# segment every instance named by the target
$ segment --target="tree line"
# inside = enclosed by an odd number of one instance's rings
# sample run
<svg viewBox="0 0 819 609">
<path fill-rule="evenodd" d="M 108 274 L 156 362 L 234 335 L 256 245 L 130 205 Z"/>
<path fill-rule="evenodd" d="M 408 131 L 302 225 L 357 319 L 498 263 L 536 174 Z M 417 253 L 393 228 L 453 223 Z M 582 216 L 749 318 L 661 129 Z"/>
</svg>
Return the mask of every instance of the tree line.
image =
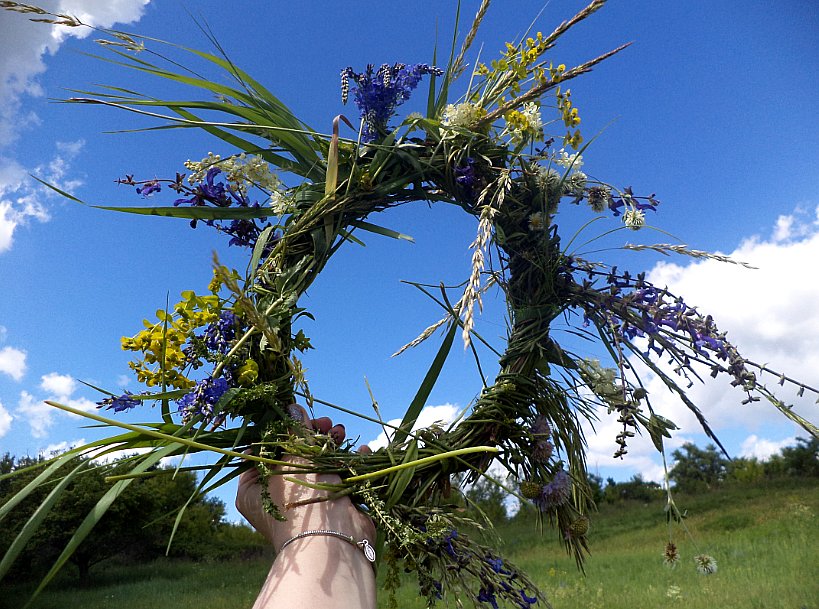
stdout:
<svg viewBox="0 0 819 609">
<path fill-rule="evenodd" d="M 89 535 L 79 546 L 70 559 L 81 581 L 88 581 L 92 566 L 115 557 L 129 563 L 150 561 L 162 555 L 192 560 L 221 560 L 260 554 L 264 546 L 264 540 L 250 528 L 225 522 L 225 506 L 221 501 L 201 494 L 195 473 L 171 467 L 153 467 L 146 476 L 134 480 L 111 506 Z M 39 577 L 49 569 L 68 543 L 78 526 L 112 485 L 108 478 L 128 471 L 126 459 L 99 467 L 87 467 L 73 479 L 4 577 L 9 580 Z M 0 507 L 42 472 L 43 457 L 16 457 L 6 452 L 0 459 Z M 0 558 L 4 555 L 50 491 L 51 487 L 41 487 L 12 509 L 0 524 Z M 79 457 L 63 467 L 66 474 L 88 459 Z M 59 483 L 59 474 L 53 484 Z"/>
<path fill-rule="evenodd" d="M 819 439 L 814 437 L 809 439 L 797 438 L 796 445 L 785 447 L 778 453 L 765 460 L 760 460 L 754 457 L 741 457 L 729 458 L 712 444 L 701 448 L 692 443 L 685 443 L 671 454 L 673 465 L 669 471 L 669 480 L 676 491 L 691 493 L 707 492 L 726 484 L 753 484 L 784 477 L 819 478 Z M 596 504 L 629 501 L 651 502 L 665 498 L 664 486 L 656 482 L 645 480 L 639 473 L 627 481 L 619 481 L 609 478 L 604 482 L 601 476 L 589 475 L 589 490 Z M 506 495 L 498 485 L 484 480 L 469 487 L 464 493 L 468 504 L 474 511 L 483 513 L 495 523 L 509 518 L 504 501 Z"/>
</svg>

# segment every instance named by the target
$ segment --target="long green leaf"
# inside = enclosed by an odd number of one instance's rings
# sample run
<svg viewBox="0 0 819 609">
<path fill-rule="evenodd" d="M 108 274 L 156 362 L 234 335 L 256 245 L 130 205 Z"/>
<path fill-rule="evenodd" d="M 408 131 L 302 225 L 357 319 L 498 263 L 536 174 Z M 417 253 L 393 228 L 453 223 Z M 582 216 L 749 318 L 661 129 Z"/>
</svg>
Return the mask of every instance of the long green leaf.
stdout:
<svg viewBox="0 0 819 609">
<path fill-rule="evenodd" d="M 133 479 L 125 479 L 117 482 L 107 491 L 79 526 L 58 558 L 32 595 L 26 605 L 28 607 L 61 569 L 107 511 L 119 495 L 129 486 Z M 135 473 L 143 472 L 176 450 L 176 446 L 170 445 L 155 450 L 143 457 L 141 462 L 131 471 Z"/>
<path fill-rule="evenodd" d="M 366 231 L 388 237 L 401 240 L 405 240 L 410 242 L 414 242 L 414 237 L 377 225 L 361 220 L 356 220 L 349 223 L 353 226 Z"/>
<path fill-rule="evenodd" d="M 395 433 L 393 443 L 402 444 L 417 420 L 439 376 L 451 349 L 456 332 L 459 326 L 457 322 L 451 322 L 449 329 L 423 381 L 402 420 L 400 427 Z"/>
<path fill-rule="evenodd" d="M 69 461 L 77 456 L 81 451 L 81 447 L 66 452 L 54 459 L 50 465 L 40 474 L 19 491 L 0 507 L 0 522 L 14 508 L 34 491 L 42 485 L 61 468 Z M 9 474 L 3 477 L 11 477 L 20 471 Z"/>
<path fill-rule="evenodd" d="M 389 510 L 400 501 L 401 497 L 415 475 L 416 467 L 408 467 L 405 469 L 400 470 L 393 475 L 387 490 L 387 494 L 386 508 Z M 418 459 L 418 439 L 413 439 L 408 444 L 404 456 L 403 463 L 408 464 Z"/>
<path fill-rule="evenodd" d="M 250 219 L 267 217 L 273 214 L 270 208 L 255 208 L 245 207 L 229 208 L 196 206 L 186 207 L 136 207 L 92 205 L 91 207 L 104 210 L 143 215 L 168 217 L 186 219 L 209 220 L 238 219 Z"/>
<path fill-rule="evenodd" d="M 59 499 L 63 491 L 73 480 L 77 473 L 86 466 L 87 461 L 83 461 L 62 479 L 57 485 L 46 497 L 29 519 L 6 551 L 0 564 L 0 582 L 20 553 Z"/>
</svg>

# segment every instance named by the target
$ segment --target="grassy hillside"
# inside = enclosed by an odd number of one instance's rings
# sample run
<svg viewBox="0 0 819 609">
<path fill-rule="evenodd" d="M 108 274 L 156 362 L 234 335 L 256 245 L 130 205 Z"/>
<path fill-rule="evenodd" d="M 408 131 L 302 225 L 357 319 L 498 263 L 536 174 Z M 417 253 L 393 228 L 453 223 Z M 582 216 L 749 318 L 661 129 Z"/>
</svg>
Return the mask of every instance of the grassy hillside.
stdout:
<svg viewBox="0 0 819 609">
<path fill-rule="evenodd" d="M 819 609 L 819 485 L 814 481 L 782 481 L 759 486 L 724 489 L 703 495 L 677 497 L 678 506 L 689 513 L 685 523 L 693 537 L 693 541 L 677 526 L 672 530 L 682 559 L 673 571 L 661 563 L 668 532 L 661 503 L 605 505 L 594 516 L 589 538 L 592 552 L 585 577 L 578 573 L 572 558 L 565 555 L 553 532 L 547 530 L 544 537 L 536 536 L 533 522 L 511 522 L 500 529 L 506 557 L 530 573 L 550 598 L 555 609 L 651 609 L 673 607 L 695 609 Z M 68 573 L 42 596 L 33 609 L 164 609 L 241 609 L 250 607 L 269 566 L 270 558 L 238 563 L 199 564 L 164 562 L 135 567 L 99 565 L 93 588 L 77 588 Z M 706 576 L 696 573 L 692 557 L 699 553 L 711 554 L 719 564 L 717 573 Z M 399 593 L 399 608 L 408 609 L 424 607 L 410 579 Z M 0 607 L 16 608 L 22 606 L 27 587 L 13 587 L 0 594 Z"/>
</svg>

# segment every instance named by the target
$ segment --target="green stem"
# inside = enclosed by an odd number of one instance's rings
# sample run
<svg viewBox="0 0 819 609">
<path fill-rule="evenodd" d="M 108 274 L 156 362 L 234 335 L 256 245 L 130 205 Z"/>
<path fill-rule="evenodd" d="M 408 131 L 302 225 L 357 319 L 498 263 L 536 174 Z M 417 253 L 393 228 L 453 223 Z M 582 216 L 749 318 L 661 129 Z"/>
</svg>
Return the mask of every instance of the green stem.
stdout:
<svg viewBox="0 0 819 609">
<path fill-rule="evenodd" d="M 183 445 L 201 450 L 211 451 L 231 457 L 273 465 L 292 465 L 288 462 L 278 461 L 244 453 L 240 453 L 216 447 L 152 430 L 143 428 L 139 426 L 117 421 L 67 406 L 53 401 L 48 400 L 44 403 L 67 412 L 103 423 L 109 426 L 118 427 L 169 442 Z"/>
<path fill-rule="evenodd" d="M 368 480 L 382 476 L 411 467 L 416 467 L 453 457 L 455 457 L 466 454 L 482 452 L 491 452 L 496 453 L 500 451 L 497 447 L 483 446 L 478 446 L 459 449 L 423 458 L 409 462 L 400 464 L 369 473 L 351 477 L 344 480 L 345 483 L 353 483 Z"/>
</svg>

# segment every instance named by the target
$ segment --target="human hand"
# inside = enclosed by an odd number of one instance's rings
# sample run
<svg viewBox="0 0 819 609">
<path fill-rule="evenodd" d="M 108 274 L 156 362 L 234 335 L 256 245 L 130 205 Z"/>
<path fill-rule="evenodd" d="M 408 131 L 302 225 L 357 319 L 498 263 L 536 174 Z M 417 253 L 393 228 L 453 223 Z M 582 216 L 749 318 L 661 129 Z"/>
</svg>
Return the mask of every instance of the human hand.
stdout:
<svg viewBox="0 0 819 609">
<path fill-rule="evenodd" d="M 355 508 L 348 496 L 327 500 L 320 500 L 332 493 L 326 490 L 316 489 L 285 479 L 285 477 L 313 484 L 337 484 L 341 481 L 338 475 L 328 474 L 302 473 L 301 466 L 309 464 L 308 460 L 290 455 L 286 455 L 281 459 L 293 466 L 278 466 L 273 470 L 288 472 L 284 474 L 275 473 L 269 477 L 268 488 L 271 500 L 278 506 L 286 520 L 278 521 L 265 511 L 261 497 L 262 491 L 258 470 L 253 467 L 240 476 L 236 502 L 237 509 L 278 551 L 286 541 L 307 530 L 331 530 L 351 536 L 357 541 L 364 539 L 373 541 L 375 537 L 375 528 L 370 518 Z M 319 433 L 331 436 L 338 445 L 344 440 L 345 432 L 343 425 L 333 425 L 329 418 L 308 419 L 306 410 L 294 404 L 291 408 L 291 416 Z"/>
</svg>

